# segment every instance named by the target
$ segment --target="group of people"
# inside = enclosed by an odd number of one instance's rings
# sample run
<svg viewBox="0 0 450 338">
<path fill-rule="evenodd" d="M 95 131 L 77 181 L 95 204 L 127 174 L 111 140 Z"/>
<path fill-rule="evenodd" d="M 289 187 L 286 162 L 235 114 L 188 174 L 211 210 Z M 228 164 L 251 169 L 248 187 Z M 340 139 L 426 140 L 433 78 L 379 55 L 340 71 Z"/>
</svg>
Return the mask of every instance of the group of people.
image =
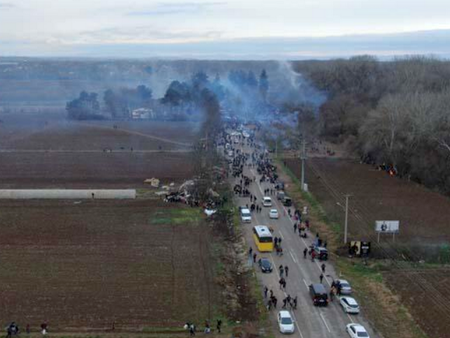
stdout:
<svg viewBox="0 0 450 338">
<path fill-rule="evenodd" d="M 7 336 L 5 337 L 9 338 L 19 335 L 20 331 L 18 324 L 15 322 L 11 322 L 6 328 Z M 48 324 L 47 322 L 43 322 L 40 327 L 41 327 L 41 333 L 45 336 L 48 332 Z M 30 324 L 26 324 L 26 333 L 29 334 L 31 333 L 31 328 Z"/>
<path fill-rule="evenodd" d="M 184 324 L 184 329 L 189 331 L 190 336 L 194 336 L 196 335 L 197 329 L 196 325 L 194 323 L 186 322 L 185 326 Z M 204 333 L 207 334 L 211 333 L 211 325 L 209 320 L 205 320 L 205 324 Z M 218 333 L 221 333 L 222 320 L 221 319 L 217 319 L 217 321 L 216 328 Z"/>
</svg>

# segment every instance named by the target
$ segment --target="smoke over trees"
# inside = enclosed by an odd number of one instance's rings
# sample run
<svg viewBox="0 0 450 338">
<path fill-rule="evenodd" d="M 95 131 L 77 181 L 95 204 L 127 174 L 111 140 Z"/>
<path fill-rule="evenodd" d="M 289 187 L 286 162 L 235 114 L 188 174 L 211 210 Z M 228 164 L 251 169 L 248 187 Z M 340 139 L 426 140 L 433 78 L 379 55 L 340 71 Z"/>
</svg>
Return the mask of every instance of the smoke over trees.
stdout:
<svg viewBox="0 0 450 338">
<path fill-rule="evenodd" d="M 365 161 L 395 166 L 400 176 L 406 176 L 421 183 L 450 194 L 450 118 L 447 110 L 450 105 L 450 62 L 421 57 L 416 57 L 388 62 L 379 62 L 372 57 L 364 56 L 342 60 L 297 63 L 295 68 L 308 76 L 315 85 L 329 93 L 329 100 L 320 107 L 318 120 L 320 136 L 335 142 L 345 143 L 361 155 Z"/>
<path fill-rule="evenodd" d="M 68 115 L 69 119 L 81 120 L 94 119 L 101 119 L 103 118 L 100 112 L 100 105 L 97 98 L 98 95 L 95 93 L 88 93 L 84 91 L 80 93 L 79 97 L 67 103 L 66 108 Z"/>
</svg>

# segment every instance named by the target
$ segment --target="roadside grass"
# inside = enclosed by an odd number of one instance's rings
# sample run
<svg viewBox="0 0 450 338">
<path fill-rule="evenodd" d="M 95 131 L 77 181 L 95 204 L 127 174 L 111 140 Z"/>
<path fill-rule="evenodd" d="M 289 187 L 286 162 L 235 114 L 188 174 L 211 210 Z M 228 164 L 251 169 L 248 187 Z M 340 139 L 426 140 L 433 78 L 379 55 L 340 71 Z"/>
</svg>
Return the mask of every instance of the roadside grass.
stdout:
<svg viewBox="0 0 450 338">
<path fill-rule="evenodd" d="M 334 255 L 331 257 L 336 265 L 337 272 L 341 277 L 349 280 L 363 312 L 367 314 L 367 318 L 378 334 L 385 338 L 427 338 L 427 336 L 419 327 L 404 305 L 400 302 L 399 297 L 388 288 L 383 278 L 383 272 L 388 271 L 390 267 L 383 261 L 372 262 L 365 266 L 361 260 Z M 287 188 L 293 200 L 298 199 L 304 204 L 308 205 L 310 209 L 309 214 L 310 219 L 314 219 L 313 228 L 323 234 L 327 234 L 328 247 L 331 252 L 341 247 L 342 231 L 342 226 L 328 215 L 312 193 L 301 191 L 301 182 L 291 170 L 283 164 L 282 157 L 275 158 L 278 167 L 291 181 L 293 185 Z"/>
<path fill-rule="evenodd" d="M 184 224 L 197 225 L 201 219 L 202 215 L 202 210 L 199 208 L 182 208 L 178 209 L 171 209 L 163 211 L 158 211 L 152 214 L 149 223 L 153 225 L 163 224 L 170 225 L 177 225 Z"/>
</svg>

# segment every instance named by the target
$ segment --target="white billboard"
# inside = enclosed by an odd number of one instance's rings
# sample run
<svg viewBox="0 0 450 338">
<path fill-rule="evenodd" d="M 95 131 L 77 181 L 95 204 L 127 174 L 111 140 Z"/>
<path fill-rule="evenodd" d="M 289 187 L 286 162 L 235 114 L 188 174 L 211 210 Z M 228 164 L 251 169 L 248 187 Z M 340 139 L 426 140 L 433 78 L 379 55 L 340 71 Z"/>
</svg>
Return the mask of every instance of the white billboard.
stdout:
<svg viewBox="0 0 450 338">
<path fill-rule="evenodd" d="M 393 234 L 399 233 L 399 221 L 391 221 L 384 220 L 380 221 L 376 221 L 375 224 L 375 231 L 381 233 L 395 233 Z"/>
</svg>

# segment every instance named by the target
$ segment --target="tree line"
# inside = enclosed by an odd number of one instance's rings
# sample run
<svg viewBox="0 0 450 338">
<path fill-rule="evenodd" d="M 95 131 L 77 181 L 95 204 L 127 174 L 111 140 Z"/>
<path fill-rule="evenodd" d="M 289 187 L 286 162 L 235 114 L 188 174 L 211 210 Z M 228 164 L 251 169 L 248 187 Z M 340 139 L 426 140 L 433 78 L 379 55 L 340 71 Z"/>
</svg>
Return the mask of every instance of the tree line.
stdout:
<svg viewBox="0 0 450 338">
<path fill-rule="evenodd" d="M 193 74 L 188 81 L 181 81 L 175 80 L 170 83 L 163 97 L 154 100 L 152 90 L 146 86 L 142 85 L 132 88 L 108 89 L 103 94 L 103 103 L 99 98 L 98 93 L 81 92 L 79 97 L 67 103 L 66 108 L 69 119 L 83 120 L 90 119 L 119 118 L 129 118 L 132 111 L 138 108 L 150 108 L 160 111 L 162 110 L 176 119 L 187 119 L 198 116 L 198 108 L 203 106 L 205 102 L 205 97 L 215 96 L 222 106 L 232 109 L 237 115 L 243 108 L 242 101 L 266 102 L 269 85 L 267 72 L 263 69 L 258 80 L 254 73 L 241 70 L 231 70 L 226 81 L 222 81 L 218 73 L 212 81 L 206 73 L 200 71 Z"/>
<path fill-rule="evenodd" d="M 352 150 L 358 153 L 365 162 L 388 165 L 394 167 L 398 174 L 450 195 L 450 115 L 448 109 L 450 101 L 450 62 L 427 57 L 411 57 L 382 63 L 372 56 L 359 56 L 344 60 L 298 62 L 294 64 L 295 69 L 303 74 L 317 87 L 328 94 L 328 100 L 321 106 L 313 124 L 318 135 L 333 142 L 344 144 Z"/>
</svg>

